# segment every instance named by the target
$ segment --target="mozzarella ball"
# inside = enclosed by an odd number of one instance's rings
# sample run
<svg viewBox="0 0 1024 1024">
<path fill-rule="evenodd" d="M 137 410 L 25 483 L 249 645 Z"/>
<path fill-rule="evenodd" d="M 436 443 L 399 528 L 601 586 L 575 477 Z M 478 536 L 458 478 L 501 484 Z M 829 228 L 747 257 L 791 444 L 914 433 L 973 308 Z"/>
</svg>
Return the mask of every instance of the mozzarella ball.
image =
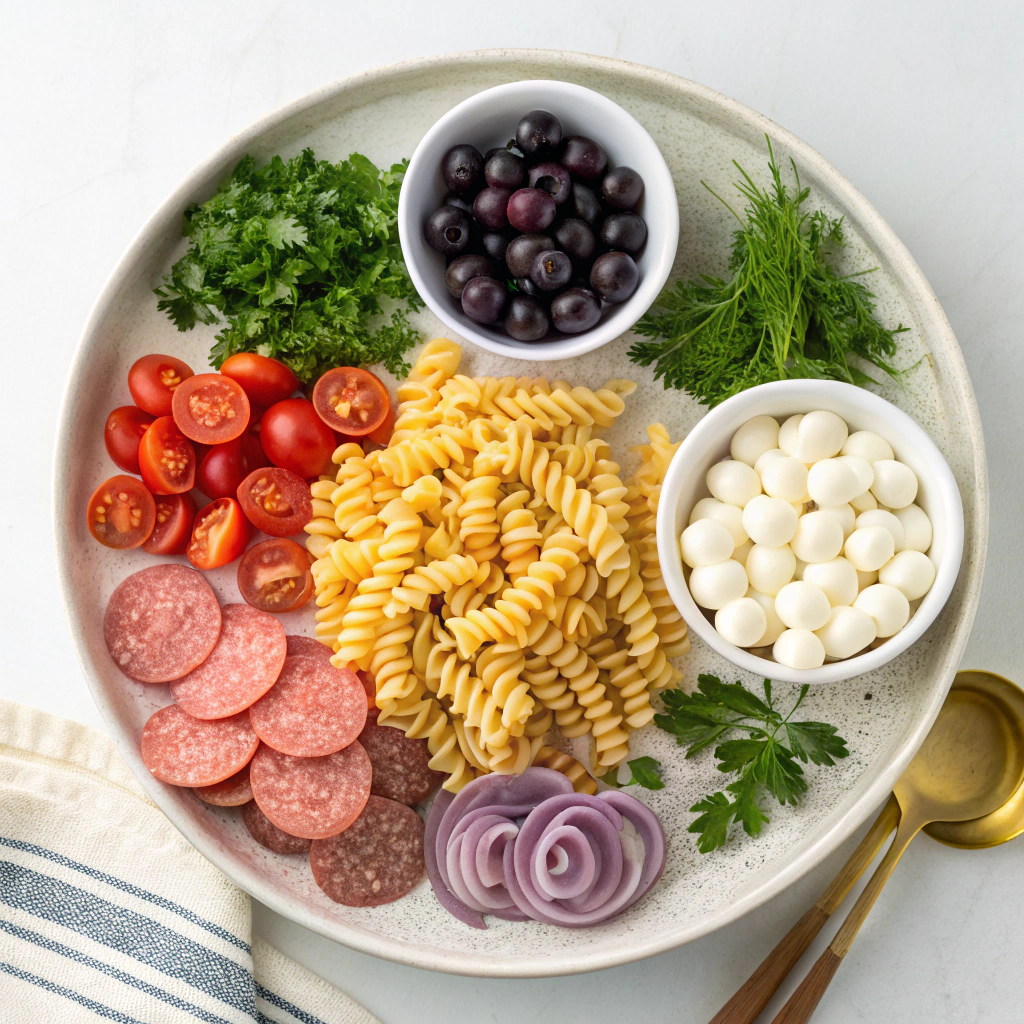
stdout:
<svg viewBox="0 0 1024 1024">
<path fill-rule="evenodd" d="M 804 571 L 809 563 L 806 562 L 801 559 L 796 558 L 795 562 L 794 579 L 798 580 L 802 580 Z"/>
<path fill-rule="evenodd" d="M 935 566 L 927 555 L 919 551 L 905 550 L 897 554 L 879 570 L 879 580 L 881 584 L 896 588 L 910 601 L 918 600 L 926 594 L 934 581 L 936 573 Z"/>
<path fill-rule="evenodd" d="M 779 618 L 775 609 L 775 600 L 772 596 L 759 592 L 753 588 L 749 588 L 745 597 L 754 600 L 764 611 L 766 618 L 766 626 L 765 630 L 755 643 L 749 646 L 760 647 L 772 646 L 786 627 Z"/>
<path fill-rule="evenodd" d="M 894 543 L 894 550 L 897 554 L 905 547 L 905 533 L 901 522 L 892 512 L 877 509 L 862 513 L 857 518 L 855 524 L 856 528 L 879 527 L 886 529 L 892 534 Z"/>
<path fill-rule="evenodd" d="M 798 445 L 795 456 L 805 463 L 815 463 L 821 460 L 831 459 L 839 453 L 848 436 L 848 428 L 846 422 L 839 416 L 833 412 L 821 410 L 808 413 L 801 420 L 797 426 Z"/>
<path fill-rule="evenodd" d="M 745 565 L 748 554 L 754 543 L 749 538 L 741 544 L 737 546 L 734 550 L 731 557 L 742 564 Z"/>
<path fill-rule="evenodd" d="M 745 531 L 753 542 L 770 546 L 780 546 L 789 542 L 797 527 L 798 515 L 794 507 L 783 499 L 770 497 L 762 494 L 752 498 L 743 509 L 742 524 Z"/>
<path fill-rule="evenodd" d="M 894 460 L 894 454 L 890 445 L 879 434 L 865 430 L 855 432 L 849 435 L 841 450 L 842 456 L 854 456 L 862 458 L 871 464 L 880 460 Z"/>
<path fill-rule="evenodd" d="M 792 456 L 779 456 L 764 462 L 760 471 L 760 482 L 764 490 L 769 496 L 779 498 L 792 503 L 804 501 L 807 497 L 808 469 L 802 462 Z"/>
<path fill-rule="evenodd" d="M 723 524 L 713 519 L 702 519 L 688 526 L 681 534 L 681 550 L 683 561 L 690 567 L 713 564 L 729 559 L 732 555 L 735 546 L 732 535 Z"/>
<path fill-rule="evenodd" d="M 826 562 L 839 555 L 843 547 L 843 530 L 838 520 L 828 513 L 818 510 L 800 517 L 791 545 L 796 556 L 807 562 Z"/>
<path fill-rule="evenodd" d="M 758 459 L 764 452 L 778 448 L 779 423 L 772 416 L 760 415 L 749 420 L 740 427 L 733 436 L 730 446 L 730 453 L 733 459 L 754 467 Z"/>
<path fill-rule="evenodd" d="M 848 503 L 844 504 L 832 506 L 820 506 L 818 510 L 827 514 L 835 518 L 840 525 L 843 531 L 844 539 L 850 535 L 855 527 L 856 514 L 852 506 Z"/>
<path fill-rule="evenodd" d="M 715 498 L 703 498 L 697 502 L 689 517 L 689 523 L 692 524 L 703 519 L 713 519 L 721 523 L 728 529 L 733 538 L 734 544 L 738 546 L 745 542 L 748 538 L 742 526 L 742 509 L 734 505 L 724 503 Z"/>
<path fill-rule="evenodd" d="M 811 631 L 804 629 L 787 629 L 778 638 L 773 646 L 773 658 L 780 664 L 798 670 L 804 670 L 818 668 L 824 663 L 825 653 L 821 640 Z"/>
<path fill-rule="evenodd" d="M 850 504 L 854 511 L 858 513 L 873 510 L 878 508 L 878 503 L 873 494 L 868 489 L 868 491 L 851 499 Z"/>
<path fill-rule="evenodd" d="M 906 465 L 894 460 L 878 460 L 873 465 L 875 477 L 871 490 L 878 502 L 890 509 L 897 509 L 905 507 L 914 501 L 918 490 L 918 481 L 913 471 Z"/>
<path fill-rule="evenodd" d="M 720 608 L 716 613 L 714 622 L 716 630 L 725 640 L 739 647 L 749 647 L 754 645 L 765 632 L 767 625 L 766 614 L 760 604 L 748 597 L 742 597 Z"/>
<path fill-rule="evenodd" d="M 892 558 L 895 552 L 895 546 L 892 533 L 880 526 L 870 526 L 856 529 L 845 542 L 844 554 L 853 564 L 856 569 L 868 572 L 879 569 Z"/>
<path fill-rule="evenodd" d="M 853 469 L 839 459 L 830 458 L 821 460 L 812 465 L 808 473 L 807 490 L 811 499 L 820 506 L 828 506 L 846 504 L 861 491 L 857 477 Z"/>
<path fill-rule="evenodd" d="M 872 619 L 875 625 L 877 637 L 882 638 L 892 636 L 905 626 L 910 616 L 909 600 L 894 587 L 879 583 L 868 587 L 860 593 L 853 607 L 867 613 Z"/>
<path fill-rule="evenodd" d="M 752 498 L 761 492 L 761 481 L 752 467 L 735 460 L 725 460 L 714 465 L 709 469 L 706 478 L 707 485 L 713 496 L 722 501 L 742 508 Z"/>
<path fill-rule="evenodd" d="M 754 544 L 747 555 L 745 567 L 750 584 L 755 590 L 773 597 L 787 584 L 793 579 L 796 564 L 796 560 L 792 549 L 787 545 L 776 547 Z"/>
<path fill-rule="evenodd" d="M 788 457 L 785 452 L 778 448 L 774 448 L 768 450 L 758 457 L 754 465 L 755 471 L 761 476 L 766 465 L 775 458 Z"/>
<path fill-rule="evenodd" d="M 802 577 L 803 581 L 822 589 L 832 607 L 852 605 L 859 592 L 859 585 L 857 571 L 849 560 L 841 555 L 826 562 L 808 564 Z"/>
<path fill-rule="evenodd" d="M 782 588 L 776 597 L 775 606 L 779 618 L 788 628 L 813 630 L 821 628 L 829 619 L 831 607 L 827 597 L 821 589 L 806 581 L 793 581 Z"/>
<path fill-rule="evenodd" d="M 858 590 L 862 591 L 868 587 L 878 582 L 878 570 L 869 571 L 856 570 L 858 582 Z"/>
<path fill-rule="evenodd" d="M 859 490 L 858 495 L 869 491 L 874 479 L 874 472 L 871 463 L 859 456 L 840 456 L 839 460 L 853 470 L 857 478 Z"/>
<path fill-rule="evenodd" d="M 846 606 L 832 607 L 829 621 L 815 632 L 821 641 L 826 655 L 833 658 L 848 658 L 858 653 L 875 640 L 877 634 L 874 620 L 862 609 Z"/>
<path fill-rule="evenodd" d="M 926 552 L 932 543 L 932 527 L 929 517 L 917 504 L 911 504 L 896 510 L 892 513 L 900 522 L 904 530 L 905 541 L 903 547 L 909 550 Z"/>
<path fill-rule="evenodd" d="M 778 443 L 780 449 L 790 456 L 796 456 L 799 444 L 798 430 L 800 423 L 803 419 L 803 414 L 797 414 L 787 419 L 781 424 Z"/>
<path fill-rule="evenodd" d="M 694 600 L 700 607 L 716 610 L 744 595 L 749 585 L 745 568 L 734 560 L 729 559 L 715 564 L 695 567 L 690 574 L 689 587 Z"/>
</svg>

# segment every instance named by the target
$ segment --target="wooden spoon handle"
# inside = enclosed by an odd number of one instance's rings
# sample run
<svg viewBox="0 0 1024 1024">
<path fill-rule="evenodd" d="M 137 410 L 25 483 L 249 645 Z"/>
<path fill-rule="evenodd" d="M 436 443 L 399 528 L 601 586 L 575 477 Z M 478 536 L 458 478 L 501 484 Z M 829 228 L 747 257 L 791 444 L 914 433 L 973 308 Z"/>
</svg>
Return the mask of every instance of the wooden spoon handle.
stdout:
<svg viewBox="0 0 1024 1024">
<path fill-rule="evenodd" d="M 709 1024 L 752 1024 L 782 982 L 873 859 L 899 821 L 899 804 L 891 794 L 889 800 L 859 845 L 819 899 L 790 930 L 746 981 L 714 1017 Z"/>
</svg>

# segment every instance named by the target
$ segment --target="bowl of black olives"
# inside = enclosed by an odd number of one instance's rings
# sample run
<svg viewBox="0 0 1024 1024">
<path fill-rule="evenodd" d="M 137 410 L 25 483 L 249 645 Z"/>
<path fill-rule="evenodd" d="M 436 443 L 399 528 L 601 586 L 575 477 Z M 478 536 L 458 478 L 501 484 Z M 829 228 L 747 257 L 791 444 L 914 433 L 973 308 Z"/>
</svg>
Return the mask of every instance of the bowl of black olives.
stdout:
<svg viewBox="0 0 1024 1024">
<path fill-rule="evenodd" d="M 451 329 L 484 349 L 500 354 L 539 360 L 563 359 L 591 351 L 626 333 L 651 305 L 669 277 L 678 241 L 678 204 L 670 172 L 653 138 L 630 114 L 603 95 L 577 85 L 555 81 L 525 81 L 494 87 L 463 101 L 433 125 L 414 152 L 402 186 L 398 215 L 401 247 L 413 281 L 429 308 Z"/>
</svg>

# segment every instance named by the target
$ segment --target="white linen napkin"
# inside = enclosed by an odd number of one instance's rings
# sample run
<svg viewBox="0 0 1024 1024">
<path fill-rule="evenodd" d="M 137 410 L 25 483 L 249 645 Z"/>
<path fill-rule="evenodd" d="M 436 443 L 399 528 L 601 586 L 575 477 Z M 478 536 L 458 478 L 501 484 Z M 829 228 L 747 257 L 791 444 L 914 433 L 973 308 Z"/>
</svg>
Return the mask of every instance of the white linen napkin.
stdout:
<svg viewBox="0 0 1024 1024">
<path fill-rule="evenodd" d="M 380 1024 L 357 1002 L 252 936 L 250 898 L 189 844 L 143 791 L 106 736 L 84 725 L 0 698 L 0 1020 L 70 1024 L 105 1019 L 126 1024 L 177 1022 L 309 1024 Z"/>
</svg>

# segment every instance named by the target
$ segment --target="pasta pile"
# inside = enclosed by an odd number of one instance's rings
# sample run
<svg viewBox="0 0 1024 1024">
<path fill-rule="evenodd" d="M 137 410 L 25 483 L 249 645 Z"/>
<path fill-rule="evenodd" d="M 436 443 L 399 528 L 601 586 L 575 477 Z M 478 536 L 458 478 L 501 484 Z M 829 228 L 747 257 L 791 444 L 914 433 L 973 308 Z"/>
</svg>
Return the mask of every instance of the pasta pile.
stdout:
<svg viewBox="0 0 1024 1024">
<path fill-rule="evenodd" d="M 480 773 L 520 773 L 533 762 L 553 727 L 568 739 L 592 736 L 594 770 L 600 775 L 620 765 L 628 754 L 629 733 L 652 720 L 651 691 L 679 681 L 668 660 L 689 648 L 685 623 L 667 595 L 658 562 L 654 524 L 662 479 L 675 448 L 661 425 L 650 426 L 640 469 L 627 487 L 606 441 L 593 435 L 616 420 L 635 384 L 613 380 L 597 391 L 539 378 L 471 378 L 457 373 L 462 350 L 448 339 L 435 339 L 424 348 L 408 380 L 398 388 L 398 414 L 389 448 L 364 453 L 358 444 L 342 444 L 332 456 L 338 473 L 311 484 L 314 518 L 306 528 L 316 590 L 318 637 L 334 649 L 333 663 L 366 669 L 375 681 L 379 720 L 427 741 L 432 767 L 449 775 L 444 787 L 455 792 Z"/>
</svg>

